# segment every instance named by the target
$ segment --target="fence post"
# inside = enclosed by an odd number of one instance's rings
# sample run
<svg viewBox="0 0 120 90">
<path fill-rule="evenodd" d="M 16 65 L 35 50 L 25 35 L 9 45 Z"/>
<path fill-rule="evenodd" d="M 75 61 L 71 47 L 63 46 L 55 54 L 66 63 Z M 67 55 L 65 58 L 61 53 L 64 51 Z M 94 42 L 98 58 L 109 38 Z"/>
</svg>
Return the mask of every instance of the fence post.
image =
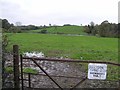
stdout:
<svg viewBox="0 0 120 90">
<path fill-rule="evenodd" d="M 28 76 L 29 88 L 31 88 L 31 73 L 28 73 Z"/>
<path fill-rule="evenodd" d="M 20 87 L 19 74 L 19 50 L 18 45 L 13 45 L 13 57 L 14 71 L 14 88 L 15 88 L 19 89 Z"/>
</svg>

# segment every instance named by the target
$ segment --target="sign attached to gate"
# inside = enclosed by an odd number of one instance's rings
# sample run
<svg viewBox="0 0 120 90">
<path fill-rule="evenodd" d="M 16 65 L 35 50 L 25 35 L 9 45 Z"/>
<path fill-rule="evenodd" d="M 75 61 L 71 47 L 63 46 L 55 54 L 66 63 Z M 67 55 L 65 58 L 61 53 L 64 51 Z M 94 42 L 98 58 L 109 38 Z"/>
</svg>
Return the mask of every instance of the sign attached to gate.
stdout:
<svg viewBox="0 0 120 90">
<path fill-rule="evenodd" d="M 107 65 L 105 64 L 99 64 L 93 63 L 89 63 L 88 66 L 88 79 L 98 79 L 105 80 L 106 78 L 106 77 L 107 71 L 106 73 L 107 69 Z"/>
</svg>

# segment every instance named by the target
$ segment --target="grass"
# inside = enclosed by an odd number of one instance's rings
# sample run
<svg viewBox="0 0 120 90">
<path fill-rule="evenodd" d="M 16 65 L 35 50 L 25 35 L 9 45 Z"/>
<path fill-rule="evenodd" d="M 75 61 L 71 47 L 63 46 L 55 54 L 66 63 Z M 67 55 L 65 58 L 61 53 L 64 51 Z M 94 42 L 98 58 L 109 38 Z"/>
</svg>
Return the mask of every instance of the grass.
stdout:
<svg viewBox="0 0 120 90">
<path fill-rule="evenodd" d="M 66 56 L 73 59 L 80 59 L 80 57 L 83 57 L 83 60 L 97 60 L 113 62 L 118 63 L 118 39 L 116 38 L 106 38 L 91 36 L 73 36 L 63 35 L 47 34 L 29 33 L 19 33 L 13 34 L 8 33 L 9 40 L 10 40 L 8 48 L 8 50 L 11 50 L 12 52 L 12 45 L 16 44 L 19 45 L 20 51 L 21 53 L 26 52 L 30 52 L 34 51 L 41 52 L 41 51 L 46 55 L 44 56 L 51 57 L 66 57 Z M 118 67 L 113 67 L 115 66 L 108 65 L 107 79 L 112 80 L 110 79 L 115 80 L 119 78 L 118 75 Z M 87 64 L 83 64 L 86 68 L 87 71 Z"/>
<path fill-rule="evenodd" d="M 5 72 L 9 73 L 13 73 L 13 67 L 6 67 L 5 70 Z"/>
<path fill-rule="evenodd" d="M 38 72 L 38 70 L 30 68 L 24 68 L 23 71 L 24 73 L 28 73 L 37 74 Z"/>
<path fill-rule="evenodd" d="M 36 74 L 38 73 L 38 70 L 31 68 L 23 68 L 23 72 L 25 73 L 29 73 Z M 6 73 L 13 73 L 13 67 L 6 67 L 5 70 Z"/>
<path fill-rule="evenodd" d="M 54 27 L 54 26 L 42 29 L 35 30 L 31 30 L 30 32 L 37 33 L 41 31 L 42 30 L 47 30 L 48 33 L 53 34 L 80 34 L 78 35 L 82 34 L 83 35 L 87 33 L 84 32 L 84 28 L 81 26 L 76 26 L 72 25 L 74 26 L 60 26 Z"/>
<path fill-rule="evenodd" d="M 42 51 L 46 56 L 51 57 L 59 57 L 64 56 L 62 57 L 68 56 L 70 58 L 76 59 L 80 59 L 80 57 L 83 57 L 84 60 L 106 60 L 110 61 L 117 62 L 118 58 L 118 39 L 116 38 L 105 38 L 90 36 L 74 36 L 58 35 L 40 34 L 33 34 L 22 33 L 18 34 L 9 34 L 9 40 L 10 40 L 9 44 L 10 44 L 8 48 L 10 50 L 12 50 L 12 45 L 17 44 L 20 46 L 20 50 L 21 52 L 34 51 Z"/>
</svg>

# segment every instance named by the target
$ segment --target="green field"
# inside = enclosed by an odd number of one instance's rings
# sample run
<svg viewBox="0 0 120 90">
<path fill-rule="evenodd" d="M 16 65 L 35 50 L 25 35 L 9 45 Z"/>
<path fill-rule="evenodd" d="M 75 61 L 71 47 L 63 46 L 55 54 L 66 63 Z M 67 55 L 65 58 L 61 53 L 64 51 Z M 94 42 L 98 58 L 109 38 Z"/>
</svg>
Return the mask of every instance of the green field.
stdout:
<svg viewBox="0 0 120 90">
<path fill-rule="evenodd" d="M 118 39 L 116 38 L 106 38 L 91 36 L 75 36 L 65 35 L 47 34 L 29 33 L 15 33 L 17 34 L 8 33 L 9 40 L 9 44 L 8 49 L 9 50 L 12 52 L 12 45 L 16 44 L 19 45 L 20 51 L 20 53 L 27 52 L 31 52 L 36 51 L 40 52 L 42 51 L 45 55 L 47 57 L 62 57 L 66 58 L 66 57 L 74 59 L 82 59 L 79 57 L 83 57 L 83 60 L 97 60 L 113 62 L 117 63 L 118 61 Z M 114 67 L 110 65 L 108 65 L 108 70 L 107 79 L 112 80 L 118 80 L 118 67 Z M 86 69 L 87 69 L 87 64 L 84 64 Z"/>
<path fill-rule="evenodd" d="M 56 27 L 53 26 L 51 27 L 50 27 L 42 29 L 35 30 L 31 30 L 28 32 L 36 33 L 40 32 L 42 30 L 47 30 L 47 33 L 54 34 L 77 34 L 81 35 L 82 34 L 83 35 L 87 33 L 84 32 L 84 28 L 81 26 L 54 26 Z"/>
<path fill-rule="evenodd" d="M 69 36 L 65 35 L 41 34 L 33 33 L 35 34 L 29 33 L 19 33 L 17 34 L 9 34 L 9 40 L 10 40 L 9 44 L 9 49 L 12 49 L 12 45 L 17 44 L 20 46 L 20 50 L 21 52 L 34 51 L 42 51 L 46 56 L 51 57 L 59 57 L 63 56 L 64 57 L 68 56 L 69 58 L 80 59 L 81 55 L 82 56 L 84 60 L 100 60 L 113 61 L 113 62 L 118 60 L 118 39 L 116 38 L 104 38 L 92 36 Z"/>
</svg>

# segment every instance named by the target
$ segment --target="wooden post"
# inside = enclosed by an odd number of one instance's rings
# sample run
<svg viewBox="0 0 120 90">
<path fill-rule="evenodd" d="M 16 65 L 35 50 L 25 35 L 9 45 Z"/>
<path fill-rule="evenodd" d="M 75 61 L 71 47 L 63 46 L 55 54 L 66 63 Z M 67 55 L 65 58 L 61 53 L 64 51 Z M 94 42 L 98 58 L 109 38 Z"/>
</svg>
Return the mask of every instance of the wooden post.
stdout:
<svg viewBox="0 0 120 90">
<path fill-rule="evenodd" d="M 28 73 L 28 78 L 29 84 L 29 88 L 31 88 L 31 73 Z"/>
<path fill-rule="evenodd" d="M 22 55 L 20 55 L 21 67 L 21 89 L 24 90 L 23 79 L 23 62 Z"/>
<path fill-rule="evenodd" d="M 15 88 L 19 89 L 20 87 L 19 74 L 19 50 L 18 45 L 13 45 L 13 57 L 14 71 L 14 88 Z"/>
</svg>

